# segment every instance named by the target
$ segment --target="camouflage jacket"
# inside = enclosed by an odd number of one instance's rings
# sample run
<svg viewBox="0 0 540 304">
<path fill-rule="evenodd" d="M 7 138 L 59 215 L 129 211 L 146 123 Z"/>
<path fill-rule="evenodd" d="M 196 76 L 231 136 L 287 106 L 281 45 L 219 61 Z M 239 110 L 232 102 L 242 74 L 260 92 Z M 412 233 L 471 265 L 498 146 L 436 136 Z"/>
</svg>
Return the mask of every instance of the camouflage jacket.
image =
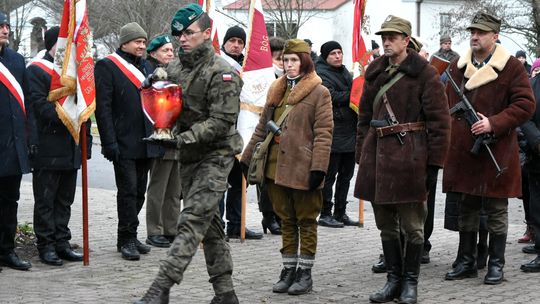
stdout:
<svg viewBox="0 0 540 304">
<path fill-rule="evenodd" d="M 176 122 L 176 135 L 179 140 L 180 163 L 190 163 L 199 161 L 212 156 L 233 156 L 241 152 L 243 146 L 242 139 L 235 127 L 239 112 L 240 101 L 239 96 L 243 82 L 226 61 L 215 54 L 211 44 L 209 40 L 189 53 L 180 54 L 179 59 L 169 64 L 167 68 L 169 80 L 182 85 L 182 112 Z"/>
</svg>

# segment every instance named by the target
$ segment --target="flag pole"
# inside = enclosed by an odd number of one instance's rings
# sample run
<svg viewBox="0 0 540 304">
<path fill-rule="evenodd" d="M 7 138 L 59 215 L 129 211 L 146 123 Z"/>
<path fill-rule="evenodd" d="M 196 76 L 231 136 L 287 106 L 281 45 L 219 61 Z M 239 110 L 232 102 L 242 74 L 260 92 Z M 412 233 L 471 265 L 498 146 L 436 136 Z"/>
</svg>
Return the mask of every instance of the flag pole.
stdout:
<svg viewBox="0 0 540 304">
<path fill-rule="evenodd" d="M 83 229 L 83 265 L 88 267 L 89 263 L 89 242 L 88 219 L 88 191 L 87 168 L 87 158 L 88 154 L 87 147 L 86 127 L 87 129 L 86 122 L 81 124 L 81 150 L 82 154 L 81 158 L 82 165 L 82 169 L 81 173 L 82 177 L 82 195 Z"/>
<path fill-rule="evenodd" d="M 361 228 L 364 227 L 364 200 L 360 199 L 359 202 L 359 225 L 357 225 Z"/>
<path fill-rule="evenodd" d="M 244 177 L 242 173 L 242 186 L 241 207 L 241 216 L 240 235 L 240 239 L 242 243 L 245 241 L 246 223 L 246 196 L 247 186 L 245 177 Z"/>
</svg>

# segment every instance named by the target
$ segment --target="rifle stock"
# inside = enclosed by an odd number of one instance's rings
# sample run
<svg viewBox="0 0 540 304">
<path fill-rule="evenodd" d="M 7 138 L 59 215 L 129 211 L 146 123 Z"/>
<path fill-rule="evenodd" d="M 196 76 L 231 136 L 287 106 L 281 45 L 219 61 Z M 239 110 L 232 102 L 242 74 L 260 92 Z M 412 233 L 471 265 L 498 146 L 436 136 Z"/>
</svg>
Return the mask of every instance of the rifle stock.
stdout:
<svg viewBox="0 0 540 304">
<path fill-rule="evenodd" d="M 433 55 L 430 60 L 430 64 L 435 67 L 439 74 L 440 75 L 441 75 L 446 71 L 450 64 L 450 61 L 448 61 L 442 58 L 435 55 Z"/>
</svg>

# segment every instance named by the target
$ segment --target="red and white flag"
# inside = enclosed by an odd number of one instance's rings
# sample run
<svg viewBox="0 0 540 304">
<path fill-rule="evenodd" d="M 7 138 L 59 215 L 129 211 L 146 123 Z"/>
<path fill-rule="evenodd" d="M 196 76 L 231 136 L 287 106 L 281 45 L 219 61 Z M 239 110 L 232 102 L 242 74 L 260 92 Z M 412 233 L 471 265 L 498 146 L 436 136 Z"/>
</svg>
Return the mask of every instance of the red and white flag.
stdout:
<svg viewBox="0 0 540 304">
<path fill-rule="evenodd" d="M 354 0 L 353 34 L 352 41 L 353 76 L 353 80 L 350 98 L 350 106 L 357 114 L 363 90 L 365 69 L 371 54 L 366 49 L 365 41 L 362 36 L 362 24 L 365 11 L 365 7 L 367 0 Z"/>
<path fill-rule="evenodd" d="M 213 0 L 198 0 L 199 5 L 203 8 L 201 9 L 208 14 L 211 20 L 212 24 L 212 31 L 211 35 L 212 39 L 212 43 L 216 53 L 219 54 L 221 53 L 217 30 L 216 25 L 215 27 L 214 21 L 216 20 L 215 1 Z"/>
<path fill-rule="evenodd" d="M 245 148 L 249 142 L 257 124 L 258 124 L 260 115 L 265 104 L 268 91 L 271 84 L 275 79 L 269 40 L 265 23 L 261 0 L 252 0 L 250 4 L 249 19 L 245 57 L 241 76 L 244 83 L 240 97 L 241 102 L 237 128 L 243 139 Z"/>
<path fill-rule="evenodd" d="M 87 121 L 95 109 L 95 97 L 94 66 L 92 54 L 92 35 L 88 24 L 86 0 L 65 0 L 54 62 L 54 72 L 51 83 L 51 90 L 48 97 L 48 101 L 55 101 L 56 109 L 59 117 L 78 144 L 81 124 Z"/>
</svg>

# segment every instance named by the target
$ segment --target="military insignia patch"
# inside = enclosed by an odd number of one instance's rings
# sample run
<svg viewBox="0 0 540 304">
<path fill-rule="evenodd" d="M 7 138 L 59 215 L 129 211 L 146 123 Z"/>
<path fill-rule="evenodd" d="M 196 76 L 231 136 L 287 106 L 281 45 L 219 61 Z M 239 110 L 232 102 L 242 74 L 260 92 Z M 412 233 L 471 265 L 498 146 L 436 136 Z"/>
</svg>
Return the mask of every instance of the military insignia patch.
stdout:
<svg viewBox="0 0 540 304">
<path fill-rule="evenodd" d="M 183 24 L 178 21 L 174 21 L 172 24 L 173 27 L 178 31 L 182 31 L 183 29 Z"/>
<path fill-rule="evenodd" d="M 224 73 L 226 74 L 222 74 L 222 77 L 223 81 L 232 81 L 232 74 L 230 73 Z"/>
<path fill-rule="evenodd" d="M 197 17 L 197 14 L 193 14 L 188 17 L 188 18 L 190 21 Z"/>
</svg>

